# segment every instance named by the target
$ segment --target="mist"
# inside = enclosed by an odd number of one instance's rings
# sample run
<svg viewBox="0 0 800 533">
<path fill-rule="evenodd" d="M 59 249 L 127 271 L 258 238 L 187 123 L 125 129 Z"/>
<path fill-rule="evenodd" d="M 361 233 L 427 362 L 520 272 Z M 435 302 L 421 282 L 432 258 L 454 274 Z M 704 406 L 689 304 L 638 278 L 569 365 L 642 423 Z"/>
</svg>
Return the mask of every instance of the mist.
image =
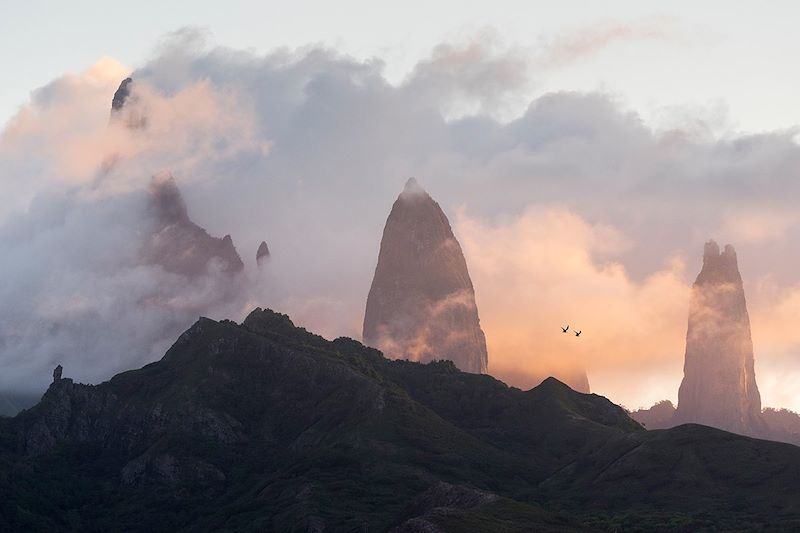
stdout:
<svg viewBox="0 0 800 533">
<path fill-rule="evenodd" d="M 0 132 L 0 273 L 0 391 L 43 390 L 56 363 L 78 381 L 97 382 L 160 357 L 179 334 L 200 316 L 240 320 L 256 305 L 288 313 L 296 323 L 328 337 L 360 337 L 364 310 L 386 216 L 408 177 L 415 176 L 447 214 L 465 252 L 489 349 L 489 372 L 519 387 L 532 387 L 545 368 L 587 367 L 592 390 L 632 408 L 676 397 L 681 377 L 690 284 L 699 269 L 704 242 L 710 237 L 736 245 L 752 323 L 757 377 L 765 405 L 800 409 L 800 335 L 792 325 L 800 310 L 800 226 L 794 203 L 800 188 L 800 153 L 793 129 L 755 134 L 732 131 L 716 133 L 697 116 L 665 131 L 645 123 L 625 103 L 606 93 L 535 93 L 536 79 L 547 74 L 518 52 L 475 43 L 443 43 L 397 84 L 387 82 L 379 57 L 362 63 L 320 46 L 263 55 L 211 45 L 198 32 L 183 30 L 167 38 L 145 64 L 130 70 L 107 58 L 81 73 L 66 74 L 37 90 Z M 153 176 L 166 171 L 176 178 L 192 220 L 215 236 L 230 234 L 246 268 L 236 279 L 216 271 L 192 279 L 141 261 L 141 246 L 147 232 L 147 190 Z M 134 109 L 148 120 L 139 130 L 108 120 L 113 92 L 126 75 L 133 76 Z M 270 245 L 271 261 L 260 270 L 255 265 L 256 249 L 263 239 Z M 558 326 L 569 323 L 585 332 L 579 339 L 562 335 Z M 508 101 L 523 99 L 530 104 L 509 119 Z"/>
</svg>

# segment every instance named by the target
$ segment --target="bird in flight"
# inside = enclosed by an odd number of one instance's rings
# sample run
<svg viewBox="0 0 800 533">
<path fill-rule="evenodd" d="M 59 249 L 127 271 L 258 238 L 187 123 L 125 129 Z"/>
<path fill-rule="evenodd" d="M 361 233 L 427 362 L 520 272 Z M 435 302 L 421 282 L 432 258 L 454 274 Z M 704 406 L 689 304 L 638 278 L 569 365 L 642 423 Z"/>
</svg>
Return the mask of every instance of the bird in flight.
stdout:
<svg viewBox="0 0 800 533">
<path fill-rule="evenodd" d="M 581 335 L 582 331 L 580 330 L 574 332 L 576 337 L 579 337 Z"/>
<path fill-rule="evenodd" d="M 562 333 L 567 333 L 567 332 L 569 329 L 569 325 L 565 326 L 567 327 L 561 327 Z"/>
</svg>

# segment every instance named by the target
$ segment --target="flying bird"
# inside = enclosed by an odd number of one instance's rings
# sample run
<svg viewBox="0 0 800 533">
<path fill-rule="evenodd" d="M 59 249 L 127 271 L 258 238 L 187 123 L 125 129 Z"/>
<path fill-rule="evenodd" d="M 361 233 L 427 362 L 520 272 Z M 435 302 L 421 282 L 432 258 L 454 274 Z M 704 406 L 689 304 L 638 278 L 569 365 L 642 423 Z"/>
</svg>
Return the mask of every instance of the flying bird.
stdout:
<svg viewBox="0 0 800 533">
<path fill-rule="evenodd" d="M 569 325 L 565 326 L 567 327 L 561 327 L 562 333 L 566 333 L 569 329 Z"/>
<path fill-rule="evenodd" d="M 581 335 L 582 331 L 580 330 L 574 332 L 576 337 L 579 337 Z"/>
</svg>

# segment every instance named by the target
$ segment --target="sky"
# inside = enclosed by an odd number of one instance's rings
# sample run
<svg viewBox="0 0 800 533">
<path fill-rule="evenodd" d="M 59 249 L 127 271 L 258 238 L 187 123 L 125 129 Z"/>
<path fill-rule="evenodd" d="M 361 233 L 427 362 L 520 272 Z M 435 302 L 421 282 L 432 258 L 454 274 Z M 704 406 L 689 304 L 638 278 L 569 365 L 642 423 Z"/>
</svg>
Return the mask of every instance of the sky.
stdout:
<svg viewBox="0 0 800 533">
<path fill-rule="evenodd" d="M 245 3 L 179 2 L 122 4 L 2 3 L 0 60 L 9 74 L 0 88 L 0 240 L 4 277 L 14 282 L 0 286 L 0 387 L 45 387 L 52 367 L 63 361 L 66 375 L 93 382 L 157 358 L 198 315 L 240 319 L 255 305 L 275 307 L 316 332 L 357 337 L 385 217 L 407 178 L 413 175 L 443 206 L 465 251 L 489 348 L 490 371 L 524 388 L 540 366 L 580 363 L 588 369 L 591 389 L 633 409 L 676 397 L 681 375 L 689 292 L 707 238 L 736 245 L 753 325 L 757 377 L 765 405 L 800 410 L 800 332 L 793 326 L 800 311 L 800 221 L 793 200 L 800 187 L 799 109 L 793 102 L 799 79 L 791 2 L 741 3 L 734 10 L 721 2 L 659 4 L 640 2 L 575 2 L 411 3 Z M 216 237 L 230 233 L 247 267 L 233 294 L 218 273 L 190 280 L 137 262 L 150 178 L 171 172 L 185 196 L 191 217 Z M 108 123 L 111 96 L 122 78 L 133 72 L 137 111 L 148 119 L 142 131 Z M 268 270 L 256 270 L 251 257 L 262 238 L 268 241 L 274 257 Z M 581 323 L 585 342 L 566 344 L 557 327 L 563 322 Z"/>
<path fill-rule="evenodd" d="M 529 95 L 550 90 L 608 90 L 655 123 L 670 122 L 669 112 L 675 105 L 725 126 L 752 132 L 790 127 L 800 121 L 800 112 L 794 104 L 800 69 L 794 60 L 797 45 L 793 27 L 800 8 L 792 1 L 738 2 L 734 10 L 726 1 L 675 1 L 666 6 L 663 2 L 638 1 L 580 2 L 504 1 L 490 2 L 439 1 L 375 2 L 345 0 L 338 2 L 264 2 L 227 1 L 224 9 L 211 0 L 119 3 L 110 8 L 107 2 L 88 0 L 69 4 L 36 0 L 22 3 L 3 0 L 0 22 L 0 62 L 8 72 L 0 89 L 0 122 L 8 119 L 33 90 L 63 72 L 80 72 L 104 54 L 132 68 L 146 61 L 164 34 L 189 25 L 211 31 L 215 41 L 236 49 L 250 49 L 263 53 L 278 47 L 294 48 L 321 43 L 358 59 L 378 57 L 385 61 L 387 77 L 395 82 L 407 74 L 417 61 L 439 43 L 489 32 L 505 44 L 533 51 L 545 44 L 569 44 L 563 54 L 578 56 L 567 67 L 541 66 L 547 73 L 539 79 Z M 601 43 L 609 45 L 590 53 L 585 52 Z"/>
</svg>

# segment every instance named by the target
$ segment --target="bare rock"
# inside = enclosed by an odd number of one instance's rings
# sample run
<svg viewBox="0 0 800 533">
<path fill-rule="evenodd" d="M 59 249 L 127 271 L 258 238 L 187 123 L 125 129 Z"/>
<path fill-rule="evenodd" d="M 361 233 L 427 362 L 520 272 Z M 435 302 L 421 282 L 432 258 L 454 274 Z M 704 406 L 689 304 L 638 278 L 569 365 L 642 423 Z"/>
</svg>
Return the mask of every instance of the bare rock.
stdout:
<svg viewBox="0 0 800 533">
<path fill-rule="evenodd" d="M 728 244 L 721 253 L 716 242 L 712 240 L 705 244 L 702 268 L 692 288 L 687 333 L 684 372 L 684 377 L 679 390 L 679 400 L 674 423 L 699 423 L 738 433 L 753 435 L 762 433 L 765 427 L 761 418 L 761 400 L 755 378 L 753 346 L 741 275 L 738 269 L 736 251 Z"/>
<path fill-rule="evenodd" d="M 241 272 L 244 266 L 229 234 L 221 238 L 213 237 L 190 219 L 186 205 L 172 175 L 155 176 L 151 183 L 149 212 L 152 224 L 152 236 L 146 241 L 143 254 L 146 263 L 161 265 L 165 270 L 193 277 L 207 273 L 211 269 L 218 269 L 229 274 L 235 274 Z"/>
<path fill-rule="evenodd" d="M 123 80 L 114 95 L 112 101 L 112 113 L 121 111 L 123 108 L 130 95 L 131 90 L 132 78 L 128 77 Z"/>
<path fill-rule="evenodd" d="M 387 357 L 425 362 L 436 360 L 451 360 L 463 371 L 481 373 L 487 372 L 488 358 L 485 337 L 480 325 L 473 287 L 461 248 L 442 209 L 412 177 L 393 205 L 384 230 L 377 266 L 367 301 L 363 330 L 364 343 L 383 351 Z"/>
<path fill-rule="evenodd" d="M 128 77 L 123 80 L 114 95 L 112 101 L 110 117 L 110 122 L 120 124 L 132 130 L 142 129 L 147 126 L 147 118 L 142 107 L 138 104 L 138 100 L 133 92 L 134 82 L 132 78 Z"/>
</svg>

